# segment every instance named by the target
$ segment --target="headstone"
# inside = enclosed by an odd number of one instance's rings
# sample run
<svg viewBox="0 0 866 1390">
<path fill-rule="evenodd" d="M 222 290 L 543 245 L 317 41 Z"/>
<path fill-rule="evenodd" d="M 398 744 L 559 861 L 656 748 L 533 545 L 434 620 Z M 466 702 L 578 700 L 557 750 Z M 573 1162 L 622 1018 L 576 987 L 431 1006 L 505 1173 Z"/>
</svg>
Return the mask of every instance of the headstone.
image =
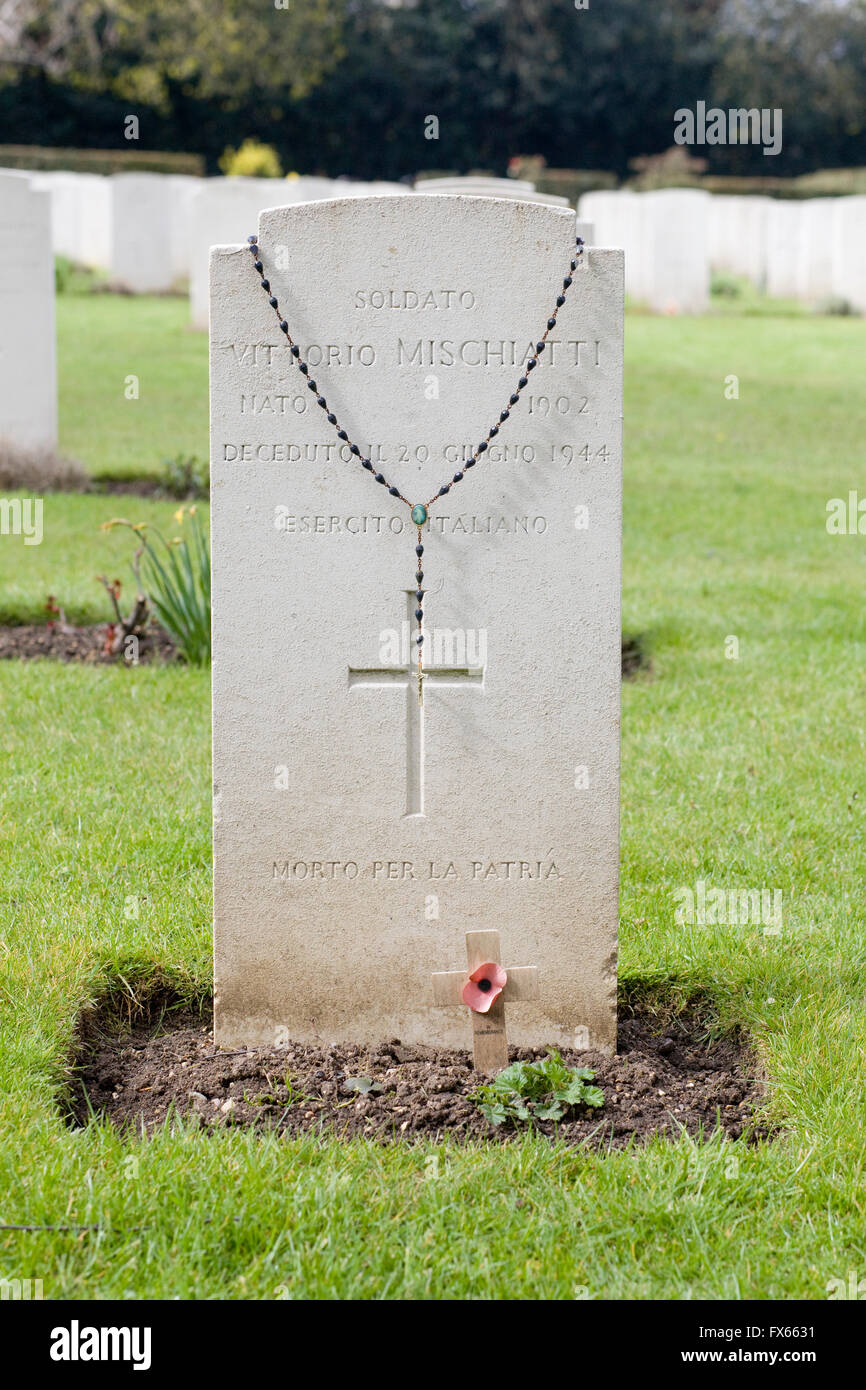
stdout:
<svg viewBox="0 0 866 1390">
<path fill-rule="evenodd" d="M 669 314 L 701 314 L 709 307 L 710 277 L 708 250 L 708 226 L 710 195 L 703 190 L 673 188 L 648 192 L 641 195 L 641 234 L 645 249 L 645 298 L 649 307 L 657 312 Z"/>
<path fill-rule="evenodd" d="M 111 257 L 111 180 L 102 175 L 67 171 L 47 171 L 33 174 L 32 187 L 51 193 L 52 242 L 55 255 L 67 257 L 76 264 L 93 268 L 108 268 Z"/>
<path fill-rule="evenodd" d="M 236 177 L 207 179 L 192 199 L 190 217 L 190 314 L 192 328 L 206 329 L 208 325 L 208 285 L 210 248 L 215 244 L 242 241 L 256 228 L 260 212 L 269 207 L 291 205 L 314 200 L 364 196 L 371 192 L 403 195 L 409 192 L 403 185 L 382 183 L 372 185 L 346 180 L 335 180 L 302 176 L 283 180 Z"/>
<path fill-rule="evenodd" d="M 534 184 L 524 181 L 478 176 L 418 180 L 415 191 L 427 194 L 448 194 L 472 196 L 485 196 L 527 201 L 554 206 L 569 206 L 568 199 L 559 195 L 544 194 L 536 191 Z"/>
<path fill-rule="evenodd" d="M 588 220 L 593 225 L 595 245 L 622 249 L 625 254 L 625 292 L 637 301 L 643 302 L 647 294 L 646 272 L 645 267 L 646 251 L 641 222 L 642 195 L 630 190 L 594 190 L 579 198 L 578 217 Z"/>
<path fill-rule="evenodd" d="M 779 298 L 795 298 L 799 290 L 799 266 L 803 216 L 801 203 L 794 200 L 774 199 L 767 215 L 766 228 L 766 291 L 769 296 Z"/>
<path fill-rule="evenodd" d="M 767 272 L 767 238 L 766 225 L 772 200 L 768 197 L 721 195 L 710 198 L 708 221 L 708 251 L 710 266 L 714 270 L 745 278 L 758 289 L 765 289 Z"/>
<path fill-rule="evenodd" d="M 34 190 L 26 176 L 0 172 L 0 438 L 22 448 L 54 448 L 57 442 L 57 405 L 54 285 L 54 266 L 51 236 L 51 206 L 49 193 Z"/>
<path fill-rule="evenodd" d="M 840 299 L 847 301 L 856 312 L 866 315 L 866 196 L 851 196 L 840 199 L 835 222 L 833 252 L 833 294 Z"/>
<path fill-rule="evenodd" d="M 815 304 L 832 296 L 834 291 L 834 256 L 836 217 L 843 199 L 833 197 L 806 199 L 801 205 L 801 227 L 796 275 L 797 298 L 806 303 Z"/>
<path fill-rule="evenodd" d="M 171 176 L 155 173 L 122 173 L 111 176 L 112 211 L 111 224 L 111 269 L 114 280 L 134 293 L 159 293 L 169 291 L 175 284 L 175 255 L 173 243 L 174 194 Z"/>
<path fill-rule="evenodd" d="M 508 1012 L 512 1043 L 611 1048 L 615 1044 L 620 646 L 620 511 L 623 305 L 621 252 L 588 250 L 520 402 L 471 473 L 432 506 L 422 532 L 426 645 L 423 703 L 419 703 L 413 644 L 417 531 L 407 511 L 339 441 L 294 363 L 245 246 L 215 247 L 211 265 L 211 345 L 216 1039 L 224 1047 L 312 1038 L 373 1043 L 385 1038 L 466 1047 L 469 1021 L 465 1003 L 439 1007 L 430 976 L 462 965 L 467 930 L 499 930 L 503 961 L 536 968 L 539 996 Z M 410 501 L 430 499 L 498 420 L 546 323 L 574 250 L 575 216 L 568 210 L 511 201 L 412 195 L 314 203 L 265 211 L 258 226 L 264 271 L 317 386 L 348 433 Z"/>
</svg>

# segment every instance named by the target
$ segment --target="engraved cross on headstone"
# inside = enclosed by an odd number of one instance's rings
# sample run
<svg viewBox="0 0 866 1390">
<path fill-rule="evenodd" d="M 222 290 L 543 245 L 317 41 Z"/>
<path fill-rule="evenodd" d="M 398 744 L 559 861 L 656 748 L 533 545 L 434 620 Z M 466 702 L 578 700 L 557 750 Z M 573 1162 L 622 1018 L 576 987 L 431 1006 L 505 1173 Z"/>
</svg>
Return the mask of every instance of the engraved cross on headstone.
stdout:
<svg viewBox="0 0 866 1390">
<path fill-rule="evenodd" d="M 414 652 L 410 650 L 408 663 L 381 668 L 349 668 L 349 686 L 381 689 L 396 688 L 406 690 L 406 816 L 424 816 L 424 705 L 418 699 L 417 669 Z M 427 665 L 426 659 L 423 670 L 423 686 L 483 688 L 484 668 Z M 411 631 L 414 627 L 413 614 L 416 603 L 414 590 L 407 592 L 407 612 Z"/>
<path fill-rule="evenodd" d="M 485 1013 L 472 1010 L 474 1066 L 479 1072 L 490 1073 L 500 1071 L 508 1065 L 507 1042 L 505 1020 L 505 1005 L 538 998 L 538 972 L 536 966 L 508 967 L 506 985 Z M 441 1007 L 464 1005 L 463 992 L 471 974 L 484 964 L 501 964 L 500 938 L 498 930 L 476 930 L 466 932 L 467 969 L 461 971 L 433 972 L 432 979 L 435 1004 Z"/>
</svg>

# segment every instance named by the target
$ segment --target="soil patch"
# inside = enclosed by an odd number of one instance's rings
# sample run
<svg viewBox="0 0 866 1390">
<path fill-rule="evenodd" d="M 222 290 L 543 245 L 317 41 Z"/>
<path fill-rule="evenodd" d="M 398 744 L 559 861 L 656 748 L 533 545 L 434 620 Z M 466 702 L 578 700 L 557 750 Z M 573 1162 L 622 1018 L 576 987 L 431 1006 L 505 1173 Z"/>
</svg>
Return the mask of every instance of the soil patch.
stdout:
<svg viewBox="0 0 866 1390">
<path fill-rule="evenodd" d="M 312 1131 L 391 1142 L 406 1138 L 508 1141 L 524 1129 L 491 1126 L 468 1097 L 479 1081 L 467 1052 L 404 1045 L 396 1038 L 375 1046 L 290 1044 L 271 1049 L 217 1050 L 199 1017 L 155 1035 L 153 1025 L 116 1037 L 96 1036 L 91 1025 L 76 1066 L 71 1121 L 82 1126 L 94 1111 L 121 1127 L 148 1132 L 176 1111 L 210 1130 L 233 1126 L 273 1129 L 291 1136 Z M 661 1027 L 657 1019 L 637 1015 L 621 1020 L 617 1055 L 562 1052 L 569 1064 L 592 1067 L 606 1098 L 603 1109 L 577 1111 L 558 1125 L 548 1121 L 535 1126 L 541 1134 L 592 1147 L 621 1147 L 633 1139 L 641 1142 L 658 1135 L 674 1137 L 681 1127 L 693 1135 L 721 1128 L 730 1137 L 766 1138 L 767 1127 L 753 1118 L 766 1093 L 753 1053 L 739 1036 L 710 1042 L 702 1025 L 685 1017 Z M 546 1049 L 511 1049 L 510 1060 L 542 1057 Z M 359 1095 L 358 1080 L 375 1083 L 378 1088 Z"/>
<path fill-rule="evenodd" d="M 123 657 L 106 652 L 109 625 L 76 626 L 58 623 L 0 627 L 0 659 L 25 659 L 47 658 L 67 662 L 83 662 L 93 664 L 126 664 Z M 153 626 L 139 641 L 138 660 L 142 665 L 177 660 L 176 647 L 169 635 L 158 626 Z"/>
</svg>

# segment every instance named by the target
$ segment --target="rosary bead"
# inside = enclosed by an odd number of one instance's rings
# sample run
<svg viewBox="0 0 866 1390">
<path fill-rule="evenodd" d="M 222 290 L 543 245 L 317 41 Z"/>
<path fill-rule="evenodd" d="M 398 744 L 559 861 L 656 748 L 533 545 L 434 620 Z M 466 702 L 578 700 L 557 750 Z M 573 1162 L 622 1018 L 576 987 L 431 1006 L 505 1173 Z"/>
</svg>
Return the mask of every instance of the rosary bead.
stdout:
<svg viewBox="0 0 866 1390">
<path fill-rule="evenodd" d="M 420 622 L 423 617 L 423 611 L 420 607 L 415 610 L 415 615 L 416 619 Z"/>
<path fill-rule="evenodd" d="M 488 449 L 488 445 L 487 441 L 482 441 L 478 446 L 477 453 L 483 453 Z"/>
<path fill-rule="evenodd" d="M 371 460 L 367 459 L 363 459 L 361 462 L 365 469 L 372 471 L 373 467 Z"/>
<path fill-rule="evenodd" d="M 255 245 L 257 241 L 257 236 L 255 235 L 247 236 L 247 240 L 251 245 Z"/>
<path fill-rule="evenodd" d="M 322 396 L 317 397 L 317 403 L 321 408 L 326 409 L 327 405 L 326 399 Z"/>
<path fill-rule="evenodd" d="M 551 317 L 547 322 L 547 326 L 548 330 L 552 330 L 556 325 L 556 321 L 554 317 Z"/>
<path fill-rule="evenodd" d="M 572 284 L 572 278 L 570 275 L 564 279 L 563 284 L 563 288 L 566 289 Z"/>
<path fill-rule="evenodd" d="M 396 497 L 400 497 L 399 489 L 394 486 L 390 486 L 389 491 L 390 495 Z"/>
<path fill-rule="evenodd" d="M 416 581 L 419 586 L 422 583 L 424 575 L 423 576 L 423 571 L 419 569 L 416 574 Z"/>
<path fill-rule="evenodd" d="M 415 553 L 420 557 L 423 553 L 424 548 L 422 544 L 418 544 L 415 549 Z"/>
<path fill-rule="evenodd" d="M 278 306 L 278 302 L 275 296 L 269 296 L 269 303 L 275 310 Z"/>
<path fill-rule="evenodd" d="M 528 378 L 524 376 L 525 377 L 521 377 L 518 383 L 518 389 L 523 389 L 528 383 Z"/>
<path fill-rule="evenodd" d="M 477 458 L 471 457 L 464 462 L 464 468 L 468 470 L 470 468 L 476 466 Z"/>
<path fill-rule="evenodd" d="M 263 289 L 268 290 L 270 289 L 270 283 L 268 279 L 263 278 L 261 283 Z"/>
<path fill-rule="evenodd" d="M 527 371 L 534 370 L 537 365 L 537 359 L 532 357 L 527 363 Z"/>
<path fill-rule="evenodd" d="M 337 431 L 337 437 L 345 441 L 349 439 L 346 431 L 342 429 Z"/>
<path fill-rule="evenodd" d="M 300 352 L 300 347 L 296 344 L 291 344 L 291 352 L 294 357 L 298 359 Z"/>
<path fill-rule="evenodd" d="M 307 386 L 311 391 L 316 392 L 318 389 L 317 384 L 314 379 L 310 378 L 307 382 Z"/>
<path fill-rule="evenodd" d="M 421 646 L 423 644 L 424 638 L 423 634 L 418 634 L 415 640 L 416 640 L 417 645 Z"/>
<path fill-rule="evenodd" d="M 450 490 L 450 484 L 442 486 L 439 491 L 439 496 L 443 496 L 447 494 Z"/>
<path fill-rule="evenodd" d="M 489 433 L 489 437 L 492 438 L 497 435 L 498 435 L 499 431 L 499 425 L 494 425 L 491 429 Z"/>
<path fill-rule="evenodd" d="M 510 398 L 510 404 L 513 405 L 519 403 L 519 397 L 517 394 L 513 394 Z"/>
<path fill-rule="evenodd" d="M 287 335 L 289 331 L 289 327 L 287 321 L 281 321 L 279 326 L 282 331 Z"/>
<path fill-rule="evenodd" d="M 557 298 L 556 303 L 557 307 L 561 307 L 565 302 L 565 296 L 560 294 Z"/>
<path fill-rule="evenodd" d="M 423 599 L 424 592 L 421 588 L 416 591 L 416 597 L 419 602 Z"/>
<path fill-rule="evenodd" d="M 580 236 L 576 236 L 576 243 L 579 248 L 583 248 L 585 244 L 584 239 Z"/>
<path fill-rule="evenodd" d="M 464 475 L 462 471 L 457 471 L 453 477 L 453 483 L 457 483 L 463 479 Z"/>
<path fill-rule="evenodd" d="M 428 515 L 427 507 L 423 504 L 418 503 L 411 508 L 411 519 L 417 526 L 421 526 L 427 521 Z"/>
<path fill-rule="evenodd" d="M 308 373 L 308 368 L 306 362 L 299 362 L 298 365 L 300 372 L 306 376 Z"/>
<path fill-rule="evenodd" d="M 577 266 L 577 261 L 573 259 L 570 264 L 570 267 L 572 271 L 576 270 Z"/>
<path fill-rule="evenodd" d="M 328 421 L 331 425 L 337 425 L 337 418 L 333 413 L 329 413 L 327 417 Z"/>
<path fill-rule="evenodd" d="M 350 445 L 350 452 L 356 456 L 360 456 L 360 448 L 355 444 Z"/>
<path fill-rule="evenodd" d="M 539 354 L 545 350 L 546 345 L 543 340 L 536 343 L 536 352 Z"/>
<path fill-rule="evenodd" d="M 384 484 L 386 480 L 382 474 L 377 472 L 374 476 L 377 483 Z"/>
<path fill-rule="evenodd" d="M 263 270 L 263 265 L 261 261 L 257 259 L 254 263 L 255 268 L 260 274 Z"/>
<path fill-rule="evenodd" d="M 505 422 L 510 416 L 510 411 L 506 409 L 500 413 L 500 421 Z"/>
</svg>

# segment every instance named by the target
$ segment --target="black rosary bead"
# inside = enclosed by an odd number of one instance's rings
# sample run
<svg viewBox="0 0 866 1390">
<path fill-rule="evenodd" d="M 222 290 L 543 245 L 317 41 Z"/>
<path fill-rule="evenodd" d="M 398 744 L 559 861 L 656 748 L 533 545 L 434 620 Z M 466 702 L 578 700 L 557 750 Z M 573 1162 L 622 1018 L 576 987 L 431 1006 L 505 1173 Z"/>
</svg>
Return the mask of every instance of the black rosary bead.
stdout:
<svg viewBox="0 0 866 1390">
<path fill-rule="evenodd" d="M 454 474 L 453 479 L 452 478 L 453 483 L 457 483 L 463 479 L 464 475 L 462 471 L 459 471 Z"/>
<path fill-rule="evenodd" d="M 415 640 L 418 646 L 422 645 L 424 641 L 424 637 L 423 634 L 418 634 Z"/>
<path fill-rule="evenodd" d="M 563 288 L 566 289 L 572 284 L 572 277 L 569 275 L 564 279 L 563 284 Z"/>
<path fill-rule="evenodd" d="M 548 330 L 552 330 L 556 325 L 556 321 L 555 317 L 551 317 L 547 322 L 547 326 Z"/>
<path fill-rule="evenodd" d="M 537 365 L 537 358 L 532 358 L 527 362 L 526 367 L 527 371 L 533 371 Z"/>
<path fill-rule="evenodd" d="M 482 441 L 478 446 L 477 453 L 483 453 L 488 449 L 488 445 L 487 441 Z"/>
<path fill-rule="evenodd" d="M 499 425 L 494 425 L 491 429 L 489 433 L 489 437 L 492 438 L 497 435 L 498 435 L 499 431 Z"/>
<path fill-rule="evenodd" d="M 337 431 L 338 438 L 339 438 L 345 441 L 349 439 L 346 431 L 343 428 Z"/>
<path fill-rule="evenodd" d="M 438 494 L 439 496 L 443 496 L 447 494 L 450 490 L 450 484 L 446 484 L 441 487 Z"/>
<path fill-rule="evenodd" d="M 539 354 L 545 350 L 546 345 L 543 340 L 536 343 L 536 352 Z"/>
<path fill-rule="evenodd" d="M 307 382 L 308 389 L 314 392 L 318 391 L 317 384 L 314 379 L 310 378 Z"/>
<path fill-rule="evenodd" d="M 418 544 L 415 549 L 415 553 L 420 557 L 423 553 L 424 548 L 422 544 Z"/>
<path fill-rule="evenodd" d="M 317 403 L 320 408 L 327 409 L 327 400 L 322 396 L 317 397 Z"/>
<path fill-rule="evenodd" d="M 287 335 L 289 331 L 288 323 L 285 321 L 281 321 L 279 326 L 282 331 Z"/>
<path fill-rule="evenodd" d="M 255 245 L 257 241 L 257 235 L 252 235 L 247 237 L 247 241 L 252 245 Z"/>
<path fill-rule="evenodd" d="M 308 376 L 308 368 L 306 362 L 299 362 L 298 365 L 300 372 L 306 376 Z"/>
<path fill-rule="evenodd" d="M 560 294 L 557 298 L 556 303 L 557 307 L 561 307 L 565 302 L 565 296 Z"/>
<path fill-rule="evenodd" d="M 278 307 L 278 302 L 275 296 L 269 296 L 269 302 L 270 306 L 275 309 Z"/>
<path fill-rule="evenodd" d="M 518 383 L 518 389 L 523 389 L 528 383 L 528 378 L 524 376 L 525 377 L 521 377 Z"/>
<path fill-rule="evenodd" d="M 470 468 L 475 466 L 478 460 L 474 457 L 470 457 L 470 458 L 466 460 L 463 467 L 467 470 Z"/>
<path fill-rule="evenodd" d="M 257 259 L 254 263 L 255 269 L 261 274 L 263 271 L 263 265 L 261 261 Z"/>
<path fill-rule="evenodd" d="M 333 425 L 337 425 L 337 418 L 333 413 L 329 413 L 327 417 L 329 423 Z"/>
<path fill-rule="evenodd" d="M 359 447 L 355 444 L 350 445 L 350 452 L 356 456 L 360 456 L 360 451 Z"/>
<path fill-rule="evenodd" d="M 391 486 L 389 489 L 390 495 L 397 497 L 401 496 L 400 495 L 399 490 L 396 486 Z"/>
<path fill-rule="evenodd" d="M 579 234 L 576 238 L 576 243 L 579 248 L 583 248 L 585 244 L 584 240 Z"/>
<path fill-rule="evenodd" d="M 270 289 L 270 283 L 268 279 L 263 278 L 261 283 L 263 289 L 268 290 Z"/>
<path fill-rule="evenodd" d="M 415 610 L 415 615 L 416 619 L 420 622 L 423 617 L 423 611 L 420 607 Z"/>
<path fill-rule="evenodd" d="M 365 469 L 372 471 L 373 467 L 371 460 L 364 458 L 361 462 Z"/>
<path fill-rule="evenodd" d="M 573 272 L 577 267 L 577 261 L 573 258 L 570 264 L 570 268 Z"/>
<path fill-rule="evenodd" d="M 510 416 L 510 411 L 506 409 L 500 413 L 500 421 L 505 422 Z"/>
<path fill-rule="evenodd" d="M 384 484 L 386 480 L 381 473 L 377 472 L 374 476 L 377 483 Z"/>
<path fill-rule="evenodd" d="M 519 397 L 517 394 L 513 394 L 510 398 L 510 404 L 513 405 L 519 403 Z"/>
<path fill-rule="evenodd" d="M 416 591 L 416 597 L 419 602 L 423 599 L 424 592 L 421 588 Z"/>
<path fill-rule="evenodd" d="M 416 581 L 419 586 L 422 583 L 424 575 L 423 576 L 423 572 L 420 568 L 416 574 Z"/>
<path fill-rule="evenodd" d="M 291 352 L 294 357 L 298 358 L 300 354 L 300 349 L 298 345 L 293 343 L 291 346 Z"/>
</svg>

